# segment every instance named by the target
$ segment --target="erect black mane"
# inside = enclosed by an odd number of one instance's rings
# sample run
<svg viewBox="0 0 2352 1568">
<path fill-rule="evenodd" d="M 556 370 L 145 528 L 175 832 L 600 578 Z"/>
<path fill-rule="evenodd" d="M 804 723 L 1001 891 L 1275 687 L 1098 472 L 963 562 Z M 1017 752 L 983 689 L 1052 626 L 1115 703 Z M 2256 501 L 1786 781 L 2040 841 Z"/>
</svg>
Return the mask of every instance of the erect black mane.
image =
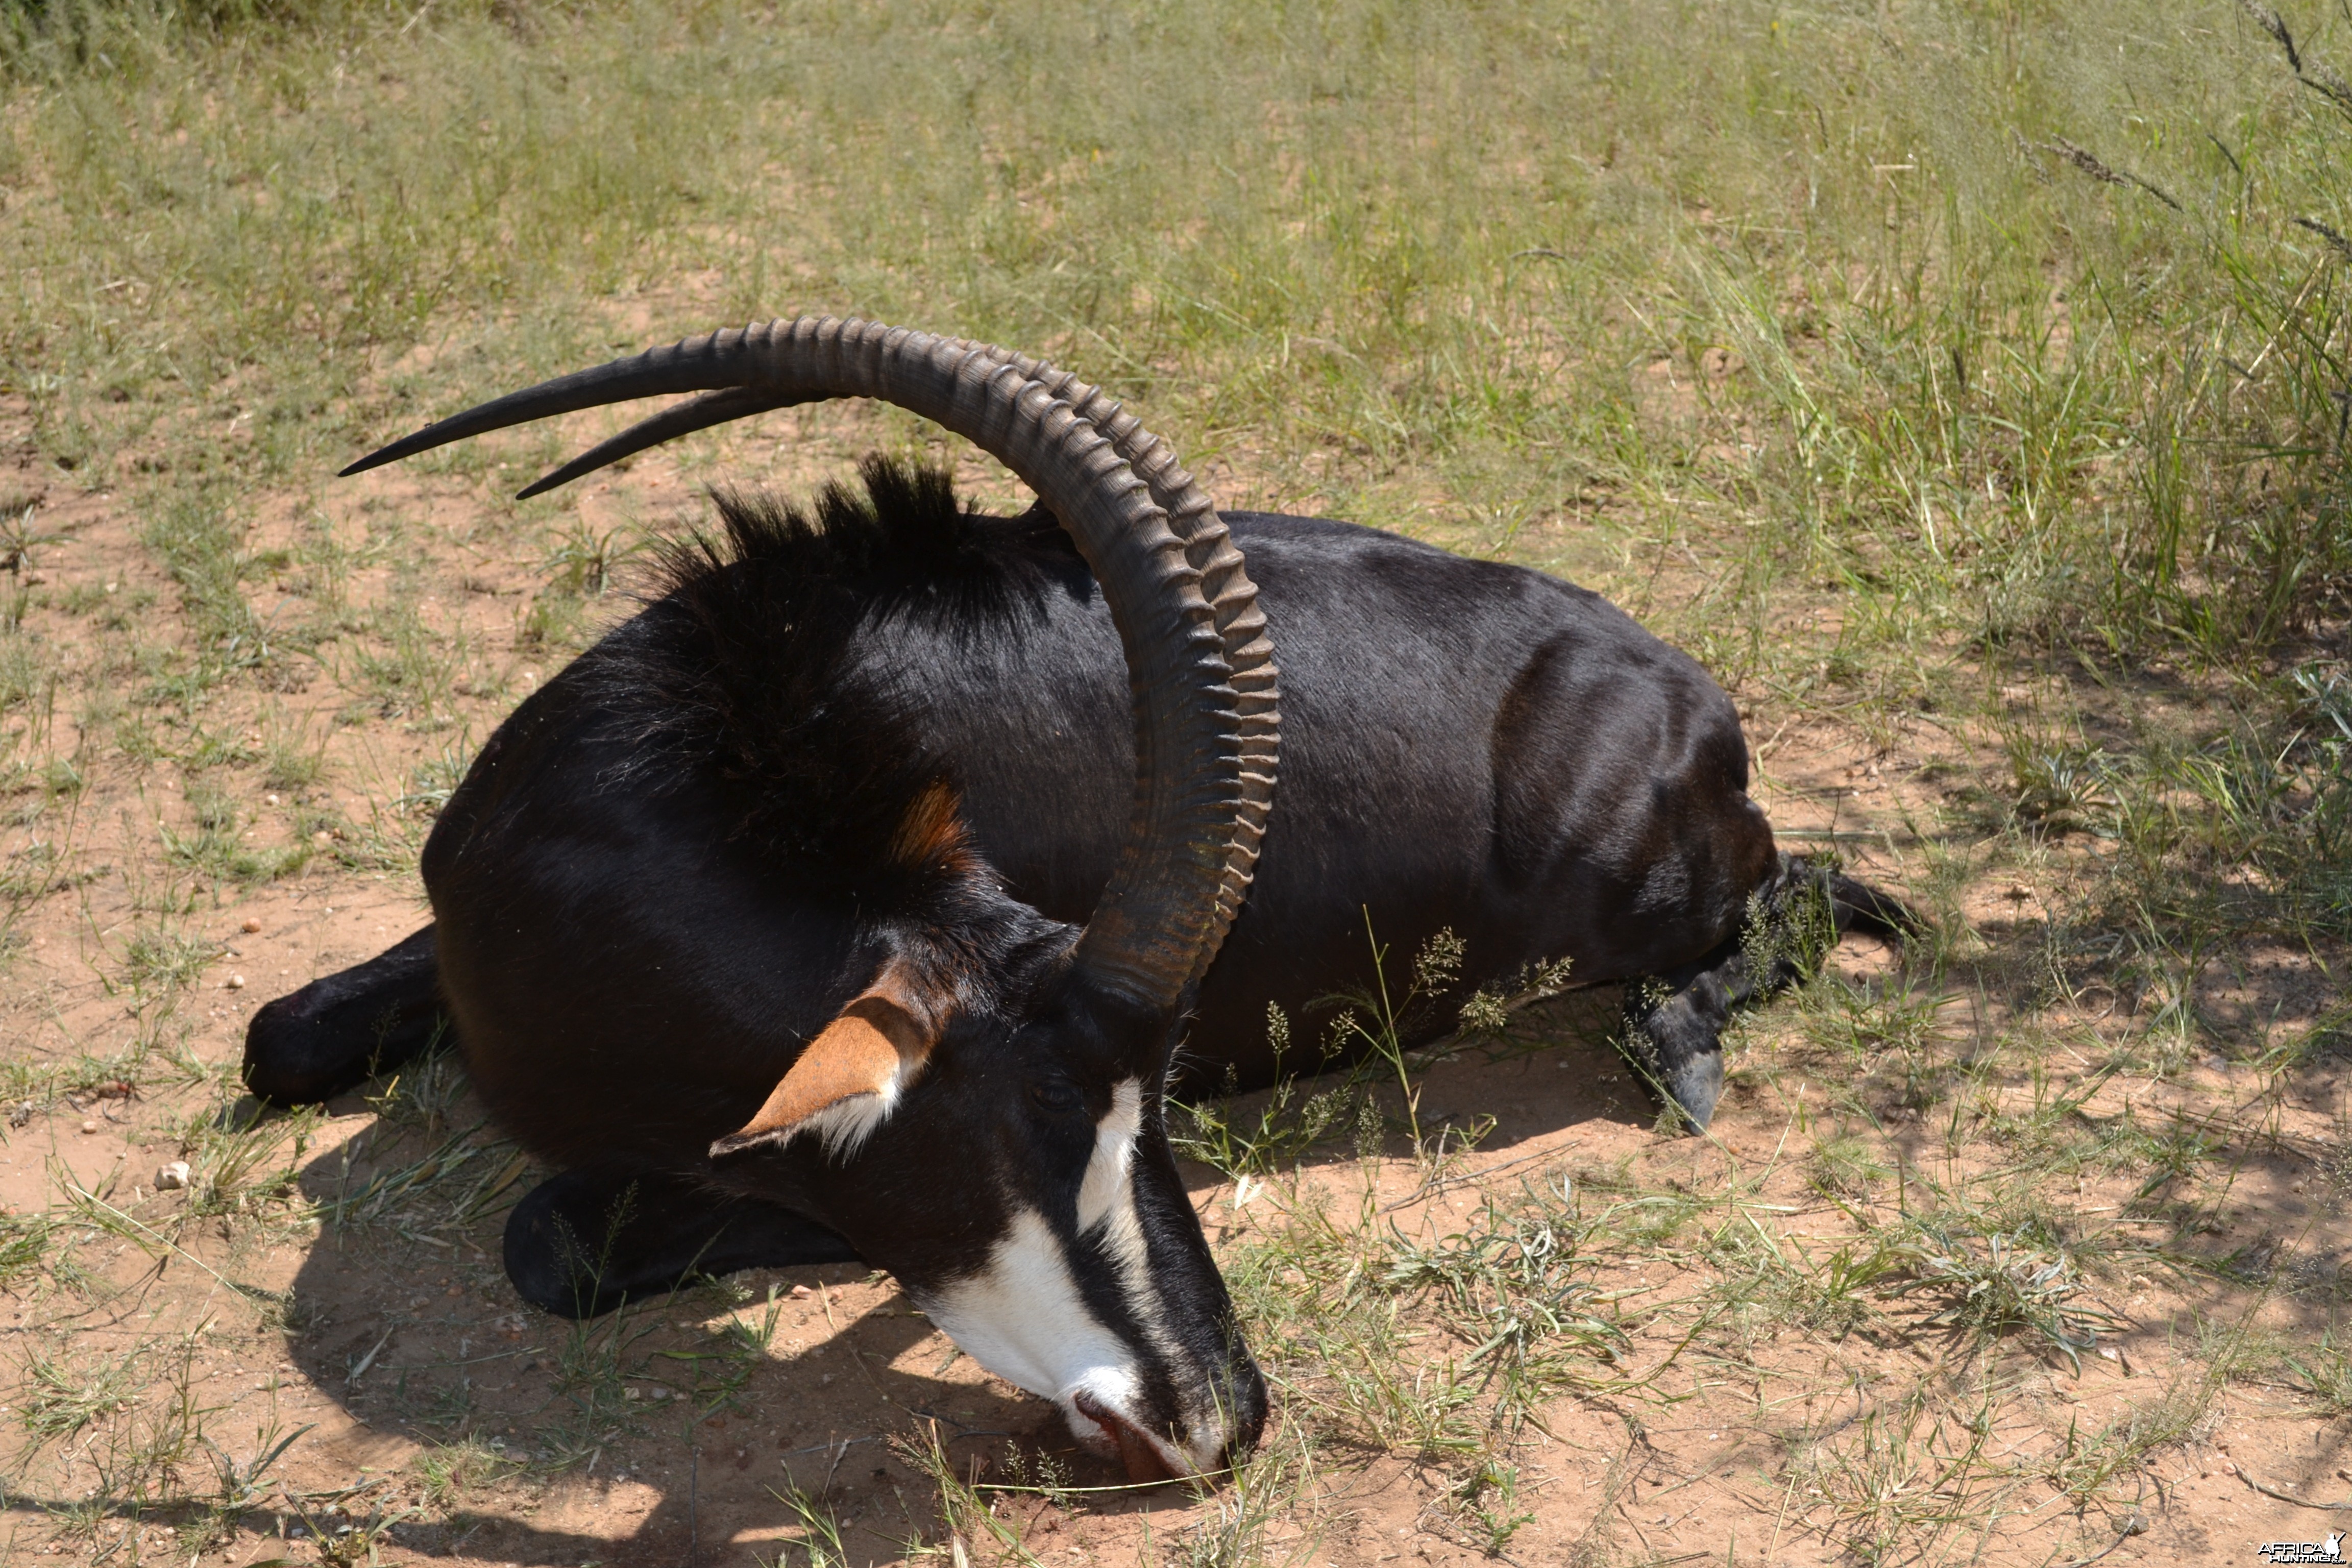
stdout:
<svg viewBox="0 0 2352 1568">
<path fill-rule="evenodd" d="M 646 609 L 582 659 L 627 744 L 630 788 L 671 788 L 698 774 L 721 788 L 735 821 L 730 835 L 803 883 L 833 887 L 873 910 L 904 908 L 947 880 L 946 841 L 902 831 L 919 800 L 958 784 L 949 762 L 924 752 L 914 721 L 922 699 L 861 668 L 853 652 L 861 627 L 897 617 L 957 639 L 1000 635 L 1007 622 L 1043 617 L 1042 597 L 1067 582 L 1077 558 L 1065 533 L 1042 508 L 1005 520 L 961 506 L 946 470 L 871 456 L 861 464 L 862 491 L 829 483 L 809 511 L 764 495 L 713 491 L 723 532 L 698 532 L 661 552 Z"/>
<path fill-rule="evenodd" d="M 764 493 L 714 489 L 725 538 L 698 533 L 664 552 L 656 569 L 655 593 L 670 595 L 694 591 L 711 574 L 734 569 L 784 574 L 796 580 L 824 579 L 862 596 L 872 615 L 924 614 L 948 624 L 1003 615 L 1048 590 L 1050 568 L 1076 560 L 1076 547 L 1042 505 L 1010 519 L 974 510 L 958 500 L 947 468 L 870 454 L 858 465 L 863 492 L 834 480 L 819 489 L 812 513 Z"/>
</svg>

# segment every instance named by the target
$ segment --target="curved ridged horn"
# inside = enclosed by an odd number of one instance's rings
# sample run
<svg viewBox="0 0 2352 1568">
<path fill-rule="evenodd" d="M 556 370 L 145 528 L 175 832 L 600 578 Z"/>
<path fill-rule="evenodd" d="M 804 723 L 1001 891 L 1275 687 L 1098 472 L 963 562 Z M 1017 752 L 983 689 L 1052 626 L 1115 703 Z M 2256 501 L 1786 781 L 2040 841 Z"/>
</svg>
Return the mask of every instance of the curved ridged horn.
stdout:
<svg viewBox="0 0 2352 1568">
<path fill-rule="evenodd" d="M 1034 356 L 970 340 L 941 340 L 955 350 L 970 350 L 1041 384 L 1106 436 L 1143 480 L 1202 579 L 1239 698 L 1245 805 L 1220 889 L 1217 918 L 1192 978 L 1205 971 L 1246 897 L 1278 767 L 1277 680 L 1264 622 L 1228 531 L 1207 495 L 1178 462 L 1172 448 L 1099 388 Z M 804 393 L 726 384 L 634 424 L 522 489 L 517 500 L 546 492 L 648 447 L 712 426 L 813 400 Z M 442 440 L 542 416 L 532 409 L 560 412 L 680 389 L 677 367 L 658 350 L 485 405 L 445 424 L 480 420 Z M 436 426 L 368 458 L 347 472 L 402 455 L 444 426 Z"/>
<path fill-rule="evenodd" d="M 1045 386 L 1105 435 L 1147 485 L 1202 579 L 1202 589 L 1213 609 L 1238 700 L 1244 807 L 1223 878 L 1212 938 L 1197 960 L 1192 979 L 1205 973 L 1245 899 L 1269 809 L 1279 752 L 1277 675 L 1262 611 L 1230 532 L 1207 495 L 1178 462 L 1173 448 L 1101 390 L 1042 360 L 988 343 L 969 345 Z M 1140 774 L 1137 815 L 1139 821 L 1142 808 Z"/>
<path fill-rule="evenodd" d="M 1148 1008 L 1168 1007 L 1207 966 L 1245 889 L 1271 794 L 1277 723 L 1274 670 L 1254 590 L 1222 522 L 1164 446 L 1096 391 L 1021 355 L 869 322 L 806 317 L 709 334 L 512 394 L 433 425 L 350 466 L 347 475 L 470 436 L 553 415 L 663 393 L 715 392 L 647 422 L 662 437 L 762 409 L 837 396 L 876 395 L 971 438 L 1022 478 L 1070 532 L 1102 585 L 1125 649 L 1135 705 L 1138 774 L 1136 806 L 1119 862 L 1078 944 L 1077 961 L 1097 983 Z M 1063 391 L 1074 391 L 1097 419 L 1080 415 Z M 1172 512 L 1152 500 L 1155 489 L 1178 502 Z"/>
</svg>

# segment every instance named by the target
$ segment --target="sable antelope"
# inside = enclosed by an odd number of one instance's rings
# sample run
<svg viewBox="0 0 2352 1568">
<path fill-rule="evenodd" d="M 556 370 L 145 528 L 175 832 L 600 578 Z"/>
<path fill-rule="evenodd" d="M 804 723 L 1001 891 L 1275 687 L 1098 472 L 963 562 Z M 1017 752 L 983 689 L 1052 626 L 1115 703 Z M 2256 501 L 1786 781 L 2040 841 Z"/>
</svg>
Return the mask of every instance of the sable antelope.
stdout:
<svg viewBox="0 0 2352 1568">
<path fill-rule="evenodd" d="M 1276 1070 L 1264 1026 L 1269 1001 L 1294 1012 L 1362 978 L 1366 921 L 1408 952 L 1443 927 L 1465 941 L 1465 991 L 1565 957 L 1584 980 L 1630 979 L 1632 1040 L 1665 1093 L 1704 1128 L 1723 1082 L 1718 1036 L 1733 1007 L 1790 972 L 1743 938 L 1817 891 L 1843 924 L 1891 931 L 1899 905 L 1780 854 L 1748 784 L 1737 710 L 1700 668 L 1595 595 L 1528 570 L 1474 561 L 1343 522 L 1214 510 L 1167 447 L 1097 389 L 1026 355 L 863 322 L 806 318 L 699 337 L 497 399 L 381 449 L 347 473 L 515 423 L 661 393 L 697 392 L 526 489 L 531 495 L 661 440 L 762 410 L 843 395 L 886 397 L 976 441 L 1037 492 L 1030 513 L 996 519 L 960 510 L 943 476 L 869 461 L 865 499 L 831 489 L 814 518 L 722 494 L 725 537 L 673 549 L 653 602 L 525 700 L 492 737 L 431 834 L 422 865 L 436 922 L 379 958 L 268 1005 L 249 1028 L 247 1082 L 271 1100 L 320 1100 L 422 1047 L 446 1008 L 474 1081 L 499 1124 L 560 1173 L 516 1208 L 506 1265 L 525 1297 L 561 1313 L 593 1312 L 698 1271 L 856 1258 L 890 1270 L 937 1324 L 986 1368 L 1063 1405 L 1075 1433 L 1142 1476 L 1204 1469 L 1255 1439 L 1265 1397 L 1176 1169 L 1161 1117 L 1174 1048 L 1192 1075 L 1255 1086 Z M 1271 817 L 1277 695 L 1260 592 L 1282 647 L 1282 809 Z"/>
</svg>

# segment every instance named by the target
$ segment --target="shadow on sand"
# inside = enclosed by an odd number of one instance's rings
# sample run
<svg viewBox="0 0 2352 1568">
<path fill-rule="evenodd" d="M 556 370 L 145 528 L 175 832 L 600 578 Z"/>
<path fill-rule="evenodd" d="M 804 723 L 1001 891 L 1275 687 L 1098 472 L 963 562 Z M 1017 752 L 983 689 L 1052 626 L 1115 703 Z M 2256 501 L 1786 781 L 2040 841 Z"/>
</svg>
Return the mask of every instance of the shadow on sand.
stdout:
<svg viewBox="0 0 2352 1568">
<path fill-rule="evenodd" d="M 418 1557 L 619 1567 L 770 1561 L 799 1531 L 786 1497 L 795 1487 L 832 1507 L 851 1562 L 896 1561 L 909 1541 L 937 1535 L 936 1488 L 899 1447 L 937 1438 L 957 1475 L 1003 1477 L 1013 1449 L 1078 1487 L 1113 1487 L 1123 1478 L 1072 1444 L 1054 1406 L 980 1373 L 892 1285 L 857 1264 L 751 1270 L 574 1325 L 520 1304 L 498 1262 L 505 1213 L 542 1176 L 485 1125 L 455 1063 L 444 1058 L 330 1106 L 338 1118 L 384 1110 L 302 1169 L 301 1190 L 331 1216 L 292 1279 L 287 1352 L 304 1378 L 368 1432 L 421 1446 L 408 1462 L 455 1511 L 390 1526 L 383 1541 Z M 1480 1154 L 1505 1163 L 1521 1144 L 1566 1149 L 1559 1135 L 1598 1122 L 1613 1142 L 1640 1138 L 1655 1112 L 1605 1043 L 1618 995 L 1613 987 L 1563 997 L 1547 1006 L 1539 1048 L 1464 1054 L 1419 1074 L 1423 1129 L 1495 1119 Z M 1090 1516 L 1191 1510 L 1192 1489 L 1174 1485 L 1088 1497 Z M 1186 1168 L 1195 1203 L 1212 1208 L 1223 1183 L 1206 1166 Z M 1309 1158 L 1308 1166 L 1353 1163 L 1344 1149 Z"/>
</svg>

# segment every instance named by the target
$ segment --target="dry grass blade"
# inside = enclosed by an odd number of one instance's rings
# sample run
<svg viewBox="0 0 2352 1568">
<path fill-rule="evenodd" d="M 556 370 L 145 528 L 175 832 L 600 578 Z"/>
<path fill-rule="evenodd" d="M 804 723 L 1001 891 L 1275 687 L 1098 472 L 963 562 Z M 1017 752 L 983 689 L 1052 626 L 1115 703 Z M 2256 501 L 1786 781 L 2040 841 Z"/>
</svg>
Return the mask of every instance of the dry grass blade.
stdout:
<svg viewBox="0 0 2352 1568">
<path fill-rule="evenodd" d="M 2113 170 L 2092 153 L 2063 137 L 2053 137 L 2049 143 L 2051 149 L 2077 169 L 2104 184 L 2136 187 L 2153 196 L 2176 212 L 2183 212 L 2180 203 L 2162 189 L 2138 176 Z"/>
<path fill-rule="evenodd" d="M 2352 241 L 2327 225 L 2313 218 L 2298 216 L 2292 220 L 2295 225 L 2319 236 L 2347 259 L 2352 259 Z"/>
</svg>

